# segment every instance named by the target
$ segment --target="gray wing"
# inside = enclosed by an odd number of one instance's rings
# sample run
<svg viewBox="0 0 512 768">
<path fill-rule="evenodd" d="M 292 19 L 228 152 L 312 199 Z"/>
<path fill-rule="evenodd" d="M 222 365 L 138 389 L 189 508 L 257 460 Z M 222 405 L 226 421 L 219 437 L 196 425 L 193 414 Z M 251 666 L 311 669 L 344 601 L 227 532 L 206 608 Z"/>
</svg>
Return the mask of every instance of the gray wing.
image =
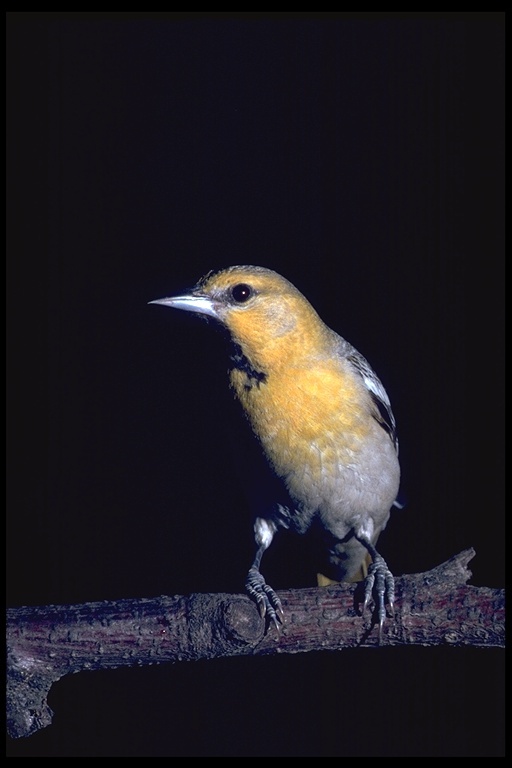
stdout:
<svg viewBox="0 0 512 768">
<path fill-rule="evenodd" d="M 396 425 L 389 398 L 383 385 L 367 361 L 360 353 L 354 350 L 346 357 L 361 377 L 372 398 L 375 408 L 374 417 L 389 435 L 393 443 L 398 455 L 398 439 L 396 431 Z"/>
</svg>

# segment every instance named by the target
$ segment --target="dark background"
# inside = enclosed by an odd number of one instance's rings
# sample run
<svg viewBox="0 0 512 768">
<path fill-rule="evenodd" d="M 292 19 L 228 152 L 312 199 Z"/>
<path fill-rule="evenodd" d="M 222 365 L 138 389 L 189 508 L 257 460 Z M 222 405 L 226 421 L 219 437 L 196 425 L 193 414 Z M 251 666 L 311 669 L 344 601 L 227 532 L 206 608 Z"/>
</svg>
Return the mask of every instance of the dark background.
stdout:
<svg viewBox="0 0 512 768">
<path fill-rule="evenodd" d="M 325 321 L 366 355 L 390 394 L 399 430 L 407 509 L 395 511 L 380 544 L 395 574 L 427 570 L 470 545 L 478 552 L 471 564 L 475 586 L 504 587 L 503 449 L 504 75 L 504 14 L 168 14 L 7 14 L 7 19 L 7 228 L 8 416 L 7 602 L 11 606 L 220 591 L 240 592 L 252 554 L 249 509 L 231 462 L 226 437 L 226 364 L 220 335 L 192 316 L 146 303 L 190 287 L 207 270 L 238 263 L 265 265 L 285 275 L 309 298 Z M 503 651 L 418 647 L 226 660 L 81 674 L 63 679 L 51 691 L 54 725 L 28 739 L 7 743 L 9 756 L 504 756 Z M 303 585 L 292 546 L 284 533 L 269 551 L 263 570 L 275 588 Z"/>
</svg>

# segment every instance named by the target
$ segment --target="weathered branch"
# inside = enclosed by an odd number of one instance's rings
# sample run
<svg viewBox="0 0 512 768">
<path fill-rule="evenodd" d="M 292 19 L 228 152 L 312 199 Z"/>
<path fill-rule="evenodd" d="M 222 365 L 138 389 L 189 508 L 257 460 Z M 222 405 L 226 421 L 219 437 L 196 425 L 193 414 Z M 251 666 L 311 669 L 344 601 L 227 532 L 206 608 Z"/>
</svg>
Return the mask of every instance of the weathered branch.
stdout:
<svg viewBox="0 0 512 768">
<path fill-rule="evenodd" d="M 481 647 L 504 647 L 504 590 L 467 586 L 471 573 L 466 566 L 476 553 L 470 548 L 427 573 L 396 577 L 395 615 L 385 623 L 380 641 L 371 616 L 362 618 L 358 609 L 360 586 L 351 584 L 279 592 L 285 614 L 285 624 L 279 634 L 272 626 L 267 630 L 253 603 L 244 595 L 206 594 L 89 603 L 71 606 L 23 607 L 9 610 L 7 618 L 8 681 L 7 718 L 9 734 L 14 737 L 27 736 L 51 723 L 52 713 L 46 701 L 51 685 L 67 674 L 85 670 L 227 656 L 301 652 L 362 646 L 393 645 L 467 645 Z"/>
</svg>

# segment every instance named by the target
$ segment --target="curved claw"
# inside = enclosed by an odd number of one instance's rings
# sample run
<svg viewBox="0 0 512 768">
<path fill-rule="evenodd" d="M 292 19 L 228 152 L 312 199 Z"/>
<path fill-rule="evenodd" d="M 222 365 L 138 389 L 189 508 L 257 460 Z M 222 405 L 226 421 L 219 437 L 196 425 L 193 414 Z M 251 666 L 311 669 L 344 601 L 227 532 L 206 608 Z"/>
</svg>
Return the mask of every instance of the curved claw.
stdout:
<svg viewBox="0 0 512 768">
<path fill-rule="evenodd" d="M 245 584 L 247 592 L 252 599 L 256 602 L 260 614 L 262 618 L 268 617 L 279 632 L 280 624 L 284 623 L 284 614 L 281 602 L 279 598 L 275 592 L 265 581 L 259 570 L 253 566 L 249 571 Z"/>
<path fill-rule="evenodd" d="M 379 628 L 379 639 L 381 636 L 383 627 L 386 617 L 386 604 L 387 604 L 390 616 L 394 616 L 394 600 L 395 596 L 394 585 L 394 578 L 382 555 L 376 554 L 368 570 L 368 574 L 365 580 L 364 600 L 362 610 L 363 616 L 374 591 L 375 591 L 375 609 L 378 620 Z"/>
</svg>

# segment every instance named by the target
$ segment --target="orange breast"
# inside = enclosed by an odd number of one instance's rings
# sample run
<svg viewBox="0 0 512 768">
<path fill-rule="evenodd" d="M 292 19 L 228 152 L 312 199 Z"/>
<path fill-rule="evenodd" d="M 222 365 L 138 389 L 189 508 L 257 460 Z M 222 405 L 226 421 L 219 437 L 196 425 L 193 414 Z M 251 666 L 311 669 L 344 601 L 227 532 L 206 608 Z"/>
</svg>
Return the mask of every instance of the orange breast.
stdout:
<svg viewBox="0 0 512 768">
<path fill-rule="evenodd" d="M 328 362 L 312 368 L 290 367 L 269 376 L 265 382 L 246 390 L 237 370 L 232 372 L 232 383 L 252 425 L 269 458 L 281 475 L 297 469 L 297 465 L 308 466 L 311 471 L 322 471 L 329 463 L 349 463 L 371 428 L 364 387 L 351 372 L 340 369 L 339 365 Z"/>
</svg>

